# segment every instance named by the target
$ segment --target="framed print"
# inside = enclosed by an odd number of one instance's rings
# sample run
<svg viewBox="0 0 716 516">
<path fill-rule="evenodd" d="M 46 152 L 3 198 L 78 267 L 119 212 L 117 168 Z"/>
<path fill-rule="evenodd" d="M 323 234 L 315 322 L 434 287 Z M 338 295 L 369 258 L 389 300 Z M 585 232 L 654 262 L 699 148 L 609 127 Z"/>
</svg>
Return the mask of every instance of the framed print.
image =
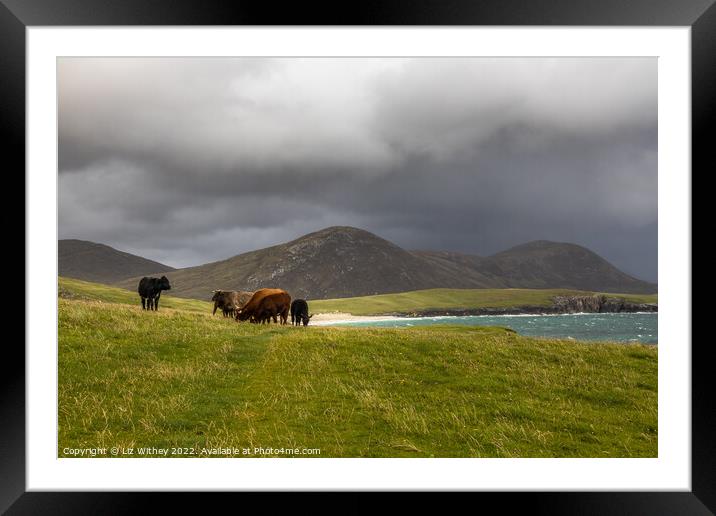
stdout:
<svg viewBox="0 0 716 516">
<path fill-rule="evenodd" d="M 3 111 L 13 130 L 6 139 L 26 174 L 25 350 L 17 376 L 7 375 L 3 462 L 8 472 L 2 508 L 18 514 L 53 505 L 74 512 L 147 503 L 147 495 L 67 491 L 527 491 L 518 500 L 546 512 L 707 513 L 714 508 L 713 404 L 703 344 L 691 344 L 691 168 L 705 167 L 708 145 L 704 129 L 713 118 L 715 9 L 710 2 L 630 6 L 480 4 L 403 6 L 375 5 L 349 19 L 330 11 L 270 13 L 247 7 L 230 10 L 173 3 L 171 11 L 123 2 L 89 9 L 81 2 L 5 2 L 2 8 Z"/>
</svg>

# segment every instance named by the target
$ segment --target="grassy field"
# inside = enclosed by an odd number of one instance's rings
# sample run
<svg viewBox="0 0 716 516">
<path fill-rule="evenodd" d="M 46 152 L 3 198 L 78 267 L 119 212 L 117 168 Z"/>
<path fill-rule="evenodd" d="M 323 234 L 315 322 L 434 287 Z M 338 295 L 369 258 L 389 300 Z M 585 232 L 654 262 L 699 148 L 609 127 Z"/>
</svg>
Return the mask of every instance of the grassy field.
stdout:
<svg viewBox="0 0 716 516">
<path fill-rule="evenodd" d="M 294 456 L 268 453 L 267 449 L 320 449 L 308 456 L 336 457 L 657 457 L 657 350 L 655 346 L 582 343 L 522 337 L 506 329 L 447 326 L 391 329 L 259 326 L 211 316 L 208 302 L 163 298 L 159 312 L 143 312 L 134 294 L 72 280 L 60 280 L 59 319 L 59 457 L 75 456 L 70 448 L 134 449 L 132 456 L 163 456 L 157 449 L 169 449 L 168 456 L 226 456 L 226 447 L 243 451 L 230 456 Z M 158 448 L 147 455 L 140 455 L 139 448 Z M 172 455 L 172 448 L 185 448 L 180 455 Z"/>
<path fill-rule="evenodd" d="M 438 309 L 506 308 L 521 306 L 550 306 L 554 296 L 589 296 L 597 293 L 574 290 L 554 289 L 429 289 L 402 293 L 377 295 L 342 299 L 314 300 L 309 303 L 312 312 L 346 312 L 355 315 L 378 315 L 388 313 Z M 622 298 L 635 303 L 657 303 L 657 295 L 608 294 L 606 296 Z"/>
</svg>

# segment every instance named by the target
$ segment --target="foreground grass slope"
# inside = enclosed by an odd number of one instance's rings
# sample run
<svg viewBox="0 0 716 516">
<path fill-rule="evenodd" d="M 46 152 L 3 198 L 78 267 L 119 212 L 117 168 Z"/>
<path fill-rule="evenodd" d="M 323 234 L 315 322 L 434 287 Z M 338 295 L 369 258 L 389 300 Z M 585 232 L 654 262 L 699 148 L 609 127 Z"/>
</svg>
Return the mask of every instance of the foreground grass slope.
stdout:
<svg viewBox="0 0 716 516">
<path fill-rule="evenodd" d="M 604 344 L 525 338 L 501 328 L 437 326 L 433 327 L 388 329 L 256 326 L 189 310 L 164 308 L 157 312 L 143 312 L 139 307 L 87 299 L 60 299 L 59 304 L 59 455 L 68 447 L 189 447 L 201 456 L 201 448 L 319 448 L 321 457 L 649 457 L 657 456 L 657 349 L 653 346 Z"/>
<path fill-rule="evenodd" d="M 552 298 L 556 296 L 590 296 L 598 293 L 575 290 L 553 289 L 431 289 L 410 292 L 338 299 L 310 301 L 310 307 L 313 312 L 346 312 L 355 315 L 376 315 L 388 313 L 441 309 L 504 308 L 523 306 L 548 306 L 552 304 Z M 617 294 L 607 293 L 606 296 L 620 298 L 636 303 L 657 303 L 657 295 Z"/>
</svg>

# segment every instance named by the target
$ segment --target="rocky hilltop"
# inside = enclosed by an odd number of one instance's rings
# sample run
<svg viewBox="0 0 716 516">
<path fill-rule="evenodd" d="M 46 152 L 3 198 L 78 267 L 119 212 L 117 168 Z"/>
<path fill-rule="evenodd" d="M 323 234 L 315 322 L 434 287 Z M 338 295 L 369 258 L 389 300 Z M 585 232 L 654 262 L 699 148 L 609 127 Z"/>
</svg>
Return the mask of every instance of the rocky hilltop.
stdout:
<svg viewBox="0 0 716 516">
<path fill-rule="evenodd" d="M 174 295 L 204 299 L 215 289 L 254 290 L 265 287 L 278 287 L 287 290 L 295 298 L 318 299 L 358 296 L 414 290 L 436 286 L 469 286 L 459 276 L 436 270 L 429 262 L 367 231 L 348 227 L 331 227 L 279 245 L 246 253 L 218 262 L 180 270 L 168 274 Z M 136 277 L 117 284 L 129 289 L 136 281 Z"/>
</svg>

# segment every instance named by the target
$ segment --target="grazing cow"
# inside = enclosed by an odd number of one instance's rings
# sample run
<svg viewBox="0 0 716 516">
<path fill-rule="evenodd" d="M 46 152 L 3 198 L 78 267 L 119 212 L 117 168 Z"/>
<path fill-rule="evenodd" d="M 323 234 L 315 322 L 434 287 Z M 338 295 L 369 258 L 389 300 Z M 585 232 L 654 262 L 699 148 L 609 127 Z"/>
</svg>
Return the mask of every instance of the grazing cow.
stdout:
<svg viewBox="0 0 716 516">
<path fill-rule="evenodd" d="M 288 312 L 291 306 L 291 297 L 286 291 L 278 289 L 269 289 L 277 292 L 265 292 L 263 296 L 258 296 L 255 300 L 254 309 L 248 305 L 242 309 L 237 317 L 238 320 L 246 320 L 247 317 L 254 323 L 270 323 L 272 318 L 274 323 L 280 322 L 276 318 L 281 317 L 281 324 L 287 324 L 288 318 Z"/>
<path fill-rule="evenodd" d="M 312 318 L 313 314 L 309 315 L 308 311 L 308 305 L 305 299 L 295 299 L 291 304 L 291 319 L 292 325 L 300 326 L 301 322 L 305 326 L 307 326 L 309 322 L 310 318 Z"/>
<path fill-rule="evenodd" d="M 143 310 L 158 310 L 159 300 L 161 295 L 161 291 L 166 290 L 170 290 L 171 288 L 168 278 L 165 275 L 160 278 L 148 277 L 143 277 L 140 281 L 138 287 L 138 292 L 141 298 Z"/>
<path fill-rule="evenodd" d="M 234 316 L 236 311 L 245 305 L 252 296 L 254 292 L 240 291 L 232 291 L 214 290 L 212 300 L 214 303 L 213 315 L 216 313 L 217 308 L 222 308 L 223 317 Z"/>
<path fill-rule="evenodd" d="M 275 323 L 277 323 L 277 317 L 280 317 L 280 323 L 286 325 L 290 308 L 291 298 L 287 293 L 268 295 L 261 302 L 258 309 L 258 322 L 265 323 L 263 322 L 269 323 L 271 317 Z"/>
<path fill-rule="evenodd" d="M 250 300 L 240 309 L 236 313 L 236 321 L 243 321 L 249 320 L 255 323 L 262 323 L 269 322 L 272 317 L 274 322 L 278 322 L 277 316 L 281 316 L 281 324 L 287 324 L 288 314 L 290 309 L 291 297 L 287 292 L 281 289 L 260 289 L 254 293 Z"/>
<path fill-rule="evenodd" d="M 235 306 L 232 315 L 233 317 L 237 311 L 248 303 L 248 302 L 253 296 L 254 292 L 248 291 L 239 291 L 238 303 Z"/>
</svg>

